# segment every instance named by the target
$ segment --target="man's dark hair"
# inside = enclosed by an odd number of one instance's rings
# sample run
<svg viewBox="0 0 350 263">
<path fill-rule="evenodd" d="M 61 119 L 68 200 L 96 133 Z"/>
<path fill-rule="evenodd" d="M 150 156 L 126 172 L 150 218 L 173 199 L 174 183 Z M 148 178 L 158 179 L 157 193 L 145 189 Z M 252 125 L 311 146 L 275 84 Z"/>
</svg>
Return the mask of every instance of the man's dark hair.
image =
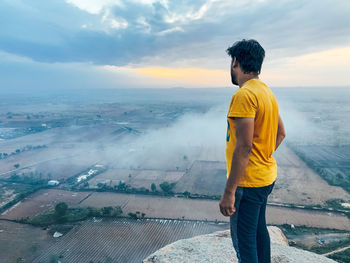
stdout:
<svg viewBox="0 0 350 263">
<path fill-rule="evenodd" d="M 257 41 L 252 39 L 248 40 L 243 39 L 243 40 L 235 42 L 235 43 L 225 51 L 232 57 L 233 60 L 235 56 L 237 61 L 238 61 L 243 72 L 247 74 L 250 73 L 260 74 L 262 63 L 265 56 L 265 52 L 261 45 Z"/>
</svg>

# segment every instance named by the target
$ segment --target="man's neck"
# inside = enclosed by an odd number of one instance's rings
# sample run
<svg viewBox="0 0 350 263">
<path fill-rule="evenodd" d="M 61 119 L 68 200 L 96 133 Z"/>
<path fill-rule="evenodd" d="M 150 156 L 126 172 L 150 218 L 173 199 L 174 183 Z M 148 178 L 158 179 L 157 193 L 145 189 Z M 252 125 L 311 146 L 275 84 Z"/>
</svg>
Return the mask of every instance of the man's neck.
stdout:
<svg viewBox="0 0 350 263">
<path fill-rule="evenodd" d="M 252 79 L 259 79 L 259 75 L 253 74 L 246 74 L 242 75 L 240 79 L 238 79 L 239 88 L 241 88 L 244 84 L 246 82 Z"/>
</svg>

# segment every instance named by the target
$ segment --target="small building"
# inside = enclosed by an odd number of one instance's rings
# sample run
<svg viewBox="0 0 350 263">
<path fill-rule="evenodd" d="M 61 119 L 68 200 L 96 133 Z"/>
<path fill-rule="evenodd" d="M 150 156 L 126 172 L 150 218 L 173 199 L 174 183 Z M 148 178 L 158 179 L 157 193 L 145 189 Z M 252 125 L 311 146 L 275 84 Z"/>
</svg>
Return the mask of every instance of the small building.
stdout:
<svg viewBox="0 0 350 263">
<path fill-rule="evenodd" d="M 48 183 L 49 186 L 54 186 L 59 184 L 59 181 L 55 180 L 52 180 L 48 181 Z"/>
<path fill-rule="evenodd" d="M 61 233 L 56 231 L 53 235 L 54 238 L 57 238 L 63 236 L 63 234 Z"/>
</svg>

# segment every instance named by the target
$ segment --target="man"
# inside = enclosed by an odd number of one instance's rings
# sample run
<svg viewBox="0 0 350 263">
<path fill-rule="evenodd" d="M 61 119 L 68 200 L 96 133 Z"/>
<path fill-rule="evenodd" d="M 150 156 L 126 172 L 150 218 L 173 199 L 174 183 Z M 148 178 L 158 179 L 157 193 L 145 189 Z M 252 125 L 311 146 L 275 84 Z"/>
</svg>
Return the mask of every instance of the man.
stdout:
<svg viewBox="0 0 350 263">
<path fill-rule="evenodd" d="M 270 250 L 270 238 L 266 227 L 265 214 L 267 199 L 273 188 L 277 174 L 277 164 L 272 155 L 285 137 L 284 125 L 279 115 L 278 105 L 274 95 L 265 83 L 259 79 L 262 63 L 266 52 L 256 40 L 243 40 L 232 44 L 234 45 L 226 50 L 231 57 L 231 79 L 233 84 L 240 86 L 232 98 L 227 117 L 226 159 L 227 163 L 227 181 L 224 193 L 219 204 L 221 213 L 225 216 L 230 216 L 230 227 L 233 244 L 240 263 L 265 263 L 271 261 Z"/>
</svg>

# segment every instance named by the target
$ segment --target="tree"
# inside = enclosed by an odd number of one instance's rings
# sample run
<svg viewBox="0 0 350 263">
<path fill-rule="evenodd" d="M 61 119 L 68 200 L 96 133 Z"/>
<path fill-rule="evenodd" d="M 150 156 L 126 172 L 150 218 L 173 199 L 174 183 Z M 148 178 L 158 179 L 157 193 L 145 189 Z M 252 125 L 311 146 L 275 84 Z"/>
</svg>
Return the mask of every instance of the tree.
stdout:
<svg viewBox="0 0 350 263">
<path fill-rule="evenodd" d="M 113 211 L 113 207 L 109 206 L 107 207 L 103 207 L 101 210 L 103 215 L 108 216 L 112 215 L 111 214 L 112 209 Z"/>
<path fill-rule="evenodd" d="M 16 174 L 12 174 L 10 177 L 10 179 L 15 181 L 20 179 L 20 176 Z"/>
<path fill-rule="evenodd" d="M 20 167 L 20 163 L 19 165 L 18 163 L 13 166 L 17 169 Z"/>
<path fill-rule="evenodd" d="M 138 219 L 136 213 L 132 213 L 130 212 L 128 213 L 129 217 L 131 217 L 133 219 Z"/>
<path fill-rule="evenodd" d="M 117 217 L 121 215 L 123 212 L 120 206 L 116 206 L 113 211 L 113 216 Z"/>
<path fill-rule="evenodd" d="M 65 202 L 62 202 L 58 203 L 55 207 L 56 214 L 59 216 L 63 216 L 65 215 L 68 208 L 68 206 Z"/>
<path fill-rule="evenodd" d="M 126 185 L 124 181 L 119 181 L 118 188 L 118 190 L 126 190 L 127 186 L 126 188 Z"/>
<path fill-rule="evenodd" d="M 171 194 L 173 193 L 172 190 L 176 183 L 170 183 L 170 184 L 166 181 L 165 181 L 159 185 L 163 192 L 167 194 Z"/>
<path fill-rule="evenodd" d="M 337 179 L 339 180 L 343 179 L 343 176 L 339 173 L 337 173 L 336 176 Z"/>
<path fill-rule="evenodd" d="M 186 197 L 189 197 L 190 196 L 190 192 L 186 191 L 184 193 L 183 191 L 183 195 Z"/>
<path fill-rule="evenodd" d="M 155 183 L 152 183 L 151 186 L 151 190 L 152 192 L 156 192 L 157 188 L 156 190 L 156 186 Z"/>
<path fill-rule="evenodd" d="M 88 209 L 89 216 L 100 216 L 101 214 L 100 215 L 100 210 L 96 208 L 88 206 L 87 210 Z"/>
</svg>

